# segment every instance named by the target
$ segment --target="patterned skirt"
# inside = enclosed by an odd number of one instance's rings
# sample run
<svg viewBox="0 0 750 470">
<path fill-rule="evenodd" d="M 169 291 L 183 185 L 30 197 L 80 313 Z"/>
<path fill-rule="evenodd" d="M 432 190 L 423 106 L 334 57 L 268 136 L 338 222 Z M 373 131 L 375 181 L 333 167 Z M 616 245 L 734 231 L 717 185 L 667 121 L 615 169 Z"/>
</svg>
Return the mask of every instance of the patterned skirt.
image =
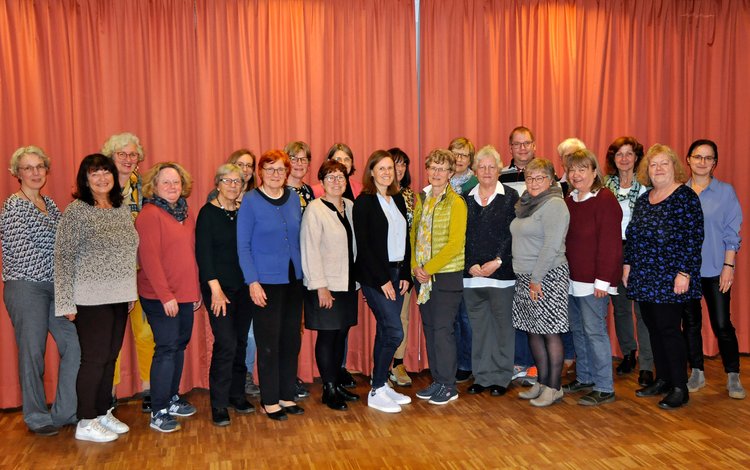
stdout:
<svg viewBox="0 0 750 470">
<path fill-rule="evenodd" d="M 555 334 L 569 331 L 568 308 L 569 274 L 569 268 L 567 264 L 563 264 L 549 271 L 542 281 L 542 298 L 532 302 L 529 292 L 531 274 L 516 274 L 516 280 L 513 304 L 513 324 L 514 328 L 534 334 Z"/>
</svg>

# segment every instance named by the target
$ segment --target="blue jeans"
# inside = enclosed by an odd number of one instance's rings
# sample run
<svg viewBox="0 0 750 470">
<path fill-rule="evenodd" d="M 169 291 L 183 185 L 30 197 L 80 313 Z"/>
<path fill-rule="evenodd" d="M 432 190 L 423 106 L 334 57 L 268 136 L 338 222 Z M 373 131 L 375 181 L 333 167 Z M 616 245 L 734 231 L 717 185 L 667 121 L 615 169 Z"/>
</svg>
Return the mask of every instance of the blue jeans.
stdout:
<svg viewBox="0 0 750 470">
<path fill-rule="evenodd" d="M 524 331 L 515 328 L 515 342 L 514 365 L 525 367 L 530 367 L 536 365 L 531 352 L 529 345 L 528 334 Z"/>
<path fill-rule="evenodd" d="M 253 324 L 252 321 L 248 332 L 246 353 L 245 362 L 248 372 L 253 373 L 255 364 L 256 356 L 256 345 L 254 335 L 254 331 Z"/>
<path fill-rule="evenodd" d="M 404 337 L 400 316 L 403 300 L 399 288 L 398 269 L 392 268 L 389 271 L 396 296 L 395 300 L 388 300 L 383 293 L 382 289 L 363 285 L 362 290 L 369 306 L 376 320 L 376 332 L 373 350 L 372 388 L 376 389 L 385 385 L 389 368 L 394 355 Z"/>
<path fill-rule="evenodd" d="M 462 297 L 459 307 L 457 316 L 454 325 L 455 336 L 457 356 L 457 367 L 459 370 L 472 371 L 472 360 L 471 356 L 472 346 L 472 329 L 464 299 Z"/>
<path fill-rule="evenodd" d="M 610 339 L 608 334 L 606 320 L 609 297 L 596 298 L 593 294 L 588 296 L 580 297 L 569 296 L 569 320 L 576 353 L 576 365 L 577 381 L 584 383 L 594 383 L 594 391 L 607 392 L 613 392 L 612 361 Z"/>
<path fill-rule="evenodd" d="M 182 374 L 184 361 L 184 351 L 191 338 L 194 317 L 193 303 L 179 303 L 178 314 L 174 317 L 170 317 L 165 314 L 161 301 L 141 297 L 141 304 L 153 332 L 155 347 L 150 376 L 151 384 L 152 407 L 153 413 L 168 408 L 171 398 L 179 392 L 179 386 Z"/>
<path fill-rule="evenodd" d="M 568 332 L 561 334 L 561 338 L 563 343 L 564 353 L 564 360 L 572 360 L 576 357 L 574 344 L 572 334 L 569 330 Z"/>
</svg>

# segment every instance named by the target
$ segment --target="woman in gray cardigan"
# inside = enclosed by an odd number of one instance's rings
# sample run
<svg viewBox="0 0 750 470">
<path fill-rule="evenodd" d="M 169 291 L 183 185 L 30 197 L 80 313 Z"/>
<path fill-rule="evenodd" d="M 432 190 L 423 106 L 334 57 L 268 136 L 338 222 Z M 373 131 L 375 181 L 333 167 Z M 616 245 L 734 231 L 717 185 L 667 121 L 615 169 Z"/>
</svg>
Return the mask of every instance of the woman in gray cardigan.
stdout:
<svg viewBox="0 0 750 470">
<path fill-rule="evenodd" d="M 354 267 L 356 248 L 352 214 L 353 202 L 342 197 L 346 186 L 346 166 L 334 160 L 326 160 L 317 173 L 325 194 L 309 203 L 302 219 L 300 239 L 305 297 L 305 328 L 318 331 L 315 349 L 316 360 L 323 384 L 323 403 L 333 410 L 344 410 L 348 408 L 346 401 L 357 401 L 359 397 L 346 390 L 342 385 L 340 374 L 346 339 L 349 328 L 357 324 L 357 299 Z"/>
</svg>

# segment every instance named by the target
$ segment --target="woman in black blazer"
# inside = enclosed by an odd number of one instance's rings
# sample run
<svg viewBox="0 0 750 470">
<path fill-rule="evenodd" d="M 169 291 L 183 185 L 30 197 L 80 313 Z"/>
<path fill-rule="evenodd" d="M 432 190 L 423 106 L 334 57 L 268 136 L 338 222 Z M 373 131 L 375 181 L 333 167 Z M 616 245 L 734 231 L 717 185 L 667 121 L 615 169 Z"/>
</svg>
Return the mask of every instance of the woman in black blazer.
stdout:
<svg viewBox="0 0 750 470">
<path fill-rule="evenodd" d="M 400 316 L 404 295 L 411 286 L 409 267 L 410 251 L 406 218 L 406 206 L 395 179 L 395 170 L 392 156 L 384 150 L 377 150 L 369 157 L 363 177 L 363 189 L 354 206 L 354 225 L 358 249 L 357 270 L 363 292 L 377 322 L 373 356 L 372 390 L 368 395 L 368 406 L 383 412 L 396 413 L 401 411 L 401 405 L 411 403 L 411 398 L 397 392 L 386 384 L 388 371 L 395 352 L 404 337 Z"/>
</svg>

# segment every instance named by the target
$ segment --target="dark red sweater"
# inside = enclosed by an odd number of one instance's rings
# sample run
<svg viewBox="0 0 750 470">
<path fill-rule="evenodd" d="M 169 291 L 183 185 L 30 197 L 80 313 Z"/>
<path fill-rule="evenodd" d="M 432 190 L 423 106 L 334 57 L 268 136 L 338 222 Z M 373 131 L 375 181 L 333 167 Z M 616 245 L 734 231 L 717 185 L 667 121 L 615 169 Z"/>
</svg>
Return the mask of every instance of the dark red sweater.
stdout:
<svg viewBox="0 0 750 470">
<path fill-rule="evenodd" d="M 617 286 L 622 276 L 623 255 L 622 251 L 621 228 L 622 211 L 614 195 L 604 187 L 594 196 L 582 202 L 574 202 L 571 195 L 565 198 L 570 214 L 570 222 L 566 240 L 566 254 L 569 264 L 571 280 L 579 282 L 592 283 L 597 279 Z"/>
</svg>

